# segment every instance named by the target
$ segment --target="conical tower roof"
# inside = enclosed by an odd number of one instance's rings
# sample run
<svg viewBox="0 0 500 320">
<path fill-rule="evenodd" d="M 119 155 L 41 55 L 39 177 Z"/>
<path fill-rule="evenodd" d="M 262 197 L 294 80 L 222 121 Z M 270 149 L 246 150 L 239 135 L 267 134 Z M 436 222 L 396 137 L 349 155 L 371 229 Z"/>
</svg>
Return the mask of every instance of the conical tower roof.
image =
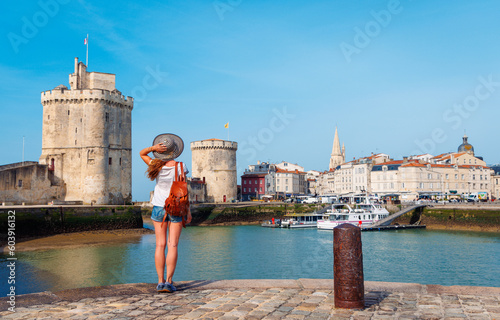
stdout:
<svg viewBox="0 0 500 320">
<path fill-rule="evenodd" d="M 334 156 L 342 155 L 341 147 L 340 146 L 340 142 L 339 140 L 337 127 L 336 126 L 334 140 L 333 142 L 332 153 L 331 155 Z"/>
<path fill-rule="evenodd" d="M 336 168 L 339 165 L 345 162 L 344 154 L 343 150 L 344 148 L 341 149 L 338 133 L 337 126 L 335 129 L 334 143 L 333 141 L 332 153 L 330 159 L 329 169 L 332 170 Z"/>
</svg>

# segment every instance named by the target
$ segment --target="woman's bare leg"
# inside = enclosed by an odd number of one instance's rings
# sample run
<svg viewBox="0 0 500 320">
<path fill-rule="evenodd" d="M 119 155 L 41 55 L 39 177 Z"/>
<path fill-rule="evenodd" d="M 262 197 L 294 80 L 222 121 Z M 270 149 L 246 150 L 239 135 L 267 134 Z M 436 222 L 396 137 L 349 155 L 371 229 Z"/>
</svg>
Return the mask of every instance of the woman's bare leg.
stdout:
<svg viewBox="0 0 500 320">
<path fill-rule="evenodd" d="M 167 230 L 170 223 L 169 221 L 163 222 L 165 223 L 153 221 L 155 232 L 156 241 L 155 256 L 155 265 L 158 276 L 158 283 L 165 283 L 165 254 Z"/>
<path fill-rule="evenodd" d="M 168 250 L 166 260 L 167 270 L 166 275 L 167 273 L 167 282 L 172 283 L 172 278 L 174 274 L 176 266 L 178 255 L 178 244 L 180 236 L 182 229 L 182 222 L 175 223 L 169 222 L 168 238 L 167 243 Z"/>
</svg>

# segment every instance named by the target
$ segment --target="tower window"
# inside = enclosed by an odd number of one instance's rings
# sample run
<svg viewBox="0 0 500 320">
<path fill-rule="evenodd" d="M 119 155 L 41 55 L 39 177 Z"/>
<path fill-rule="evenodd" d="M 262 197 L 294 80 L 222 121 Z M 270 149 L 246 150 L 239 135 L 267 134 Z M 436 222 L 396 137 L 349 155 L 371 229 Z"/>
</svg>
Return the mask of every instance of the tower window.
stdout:
<svg viewBox="0 0 500 320">
<path fill-rule="evenodd" d="M 75 145 L 77 145 L 77 140 L 75 140 Z"/>
<path fill-rule="evenodd" d="M 109 122 L 109 114 L 107 111 L 105 114 L 105 121 L 108 122 Z"/>
<path fill-rule="evenodd" d="M 113 158 L 109 157 L 109 163 L 108 161 L 109 165 L 112 165 L 112 159 Z"/>
<path fill-rule="evenodd" d="M 119 160 L 119 164 L 121 167 L 122 163 L 122 158 L 120 158 Z"/>
<path fill-rule="evenodd" d="M 77 133 L 77 128 L 75 128 L 75 133 Z"/>
<path fill-rule="evenodd" d="M 50 115 L 48 115 L 48 120 L 50 120 Z"/>
<path fill-rule="evenodd" d="M 22 180 L 18 180 L 18 187 L 21 188 L 22 186 Z"/>
<path fill-rule="evenodd" d="M 70 115 L 70 110 L 68 110 L 68 115 Z"/>
</svg>

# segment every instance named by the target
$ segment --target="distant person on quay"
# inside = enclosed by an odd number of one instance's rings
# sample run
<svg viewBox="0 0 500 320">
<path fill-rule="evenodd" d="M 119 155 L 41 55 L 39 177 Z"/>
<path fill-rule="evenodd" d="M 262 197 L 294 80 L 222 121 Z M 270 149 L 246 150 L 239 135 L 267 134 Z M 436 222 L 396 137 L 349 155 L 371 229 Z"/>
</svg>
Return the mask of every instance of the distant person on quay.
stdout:
<svg viewBox="0 0 500 320">
<path fill-rule="evenodd" d="M 151 180 L 156 180 L 156 184 L 152 201 L 153 208 L 151 218 L 153 221 L 156 239 L 155 260 L 155 265 L 158 276 L 157 292 L 176 292 L 172 279 L 175 271 L 178 255 L 178 244 L 183 225 L 183 217 L 165 213 L 165 203 L 170 194 L 171 187 L 175 178 L 176 168 L 180 178 L 184 178 L 188 172 L 187 168 L 180 162 L 175 161 L 182 153 L 184 146 L 183 140 L 179 136 L 172 134 L 160 134 L 153 140 L 153 145 L 140 151 L 140 155 L 143 160 L 148 166 L 147 172 L 148 176 Z M 189 208 L 184 222 L 190 223 L 192 218 Z M 149 155 L 152 151 L 155 159 L 152 159 Z M 167 246 L 167 253 L 165 258 L 165 250 Z M 166 267 L 166 280 L 165 277 L 165 265 Z"/>
</svg>

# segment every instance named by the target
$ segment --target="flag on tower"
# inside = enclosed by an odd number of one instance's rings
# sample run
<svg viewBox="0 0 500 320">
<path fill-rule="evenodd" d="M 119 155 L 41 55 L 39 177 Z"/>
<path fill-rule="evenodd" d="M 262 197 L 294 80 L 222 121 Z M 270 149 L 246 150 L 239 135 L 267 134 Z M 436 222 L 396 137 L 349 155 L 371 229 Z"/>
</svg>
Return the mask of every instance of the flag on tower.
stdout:
<svg viewBox="0 0 500 320">
<path fill-rule="evenodd" d="M 86 65 L 88 69 L 88 36 L 89 38 L 88 33 L 84 41 L 84 45 L 86 45 Z"/>
<path fill-rule="evenodd" d="M 224 127 L 227 129 L 229 125 L 229 122 L 225 124 Z"/>
</svg>

